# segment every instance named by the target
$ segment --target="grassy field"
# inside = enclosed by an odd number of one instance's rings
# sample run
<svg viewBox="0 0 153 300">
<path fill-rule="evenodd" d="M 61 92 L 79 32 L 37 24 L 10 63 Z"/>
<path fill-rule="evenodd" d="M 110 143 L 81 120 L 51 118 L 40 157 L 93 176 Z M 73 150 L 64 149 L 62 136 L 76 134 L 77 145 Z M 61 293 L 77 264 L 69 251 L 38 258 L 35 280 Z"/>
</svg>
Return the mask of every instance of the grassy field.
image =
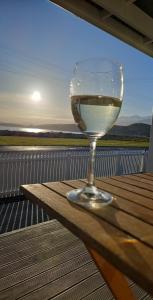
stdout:
<svg viewBox="0 0 153 300">
<path fill-rule="evenodd" d="M 89 144 L 87 139 L 80 139 L 60 138 L 42 138 L 34 137 L 4 136 L 0 136 L 0 145 L 13 146 L 86 146 Z M 148 147 L 148 142 L 142 139 L 143 140 L 136 141 L 138 140 L 130 140 L 126 141 L 120 140 L 98 140 L 97 146 L 109 146 L 116 147 L 114 146 L 127 147 Z"/>
</svg>

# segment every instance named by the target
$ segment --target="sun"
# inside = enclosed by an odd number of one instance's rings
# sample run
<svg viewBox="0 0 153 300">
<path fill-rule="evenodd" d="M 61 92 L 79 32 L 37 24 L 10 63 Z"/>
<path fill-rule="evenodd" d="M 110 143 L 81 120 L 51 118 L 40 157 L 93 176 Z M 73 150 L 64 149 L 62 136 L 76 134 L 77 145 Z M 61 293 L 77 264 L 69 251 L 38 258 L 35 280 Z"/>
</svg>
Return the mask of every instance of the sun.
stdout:
<svg viewBox="0 0 153 300">
<path fill-rule="evenodd" d="M 32 100 L 36 102 L 42 101 L 41 100 L 41 95 L 39 91 L 34 91 L 32 95 Z"/>
</svg>

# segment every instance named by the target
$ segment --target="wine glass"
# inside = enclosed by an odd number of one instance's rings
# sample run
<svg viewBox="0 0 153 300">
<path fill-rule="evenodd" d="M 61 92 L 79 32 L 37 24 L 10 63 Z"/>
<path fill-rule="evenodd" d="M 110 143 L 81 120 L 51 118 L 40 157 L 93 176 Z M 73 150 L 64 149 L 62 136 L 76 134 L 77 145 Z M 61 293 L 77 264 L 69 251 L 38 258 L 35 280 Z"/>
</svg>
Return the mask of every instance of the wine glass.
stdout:
<svg viewBox="0 0 153 300">
<path fill-rule="evenodd" d="M 87 208 L 100 208 L 112 202 L 113 196 L 105 191 L 99 190 L 95 187 L 94 178 L 94 167 L 96 144 L 97 139 L 103 136 L 111 129 L 119 114 L 121 107 L 123 96 L 123 69 L 121 64 L 108 59 L 98 58 L 94 59 L 89 59 L 76 63 L 74 70 L 73 77 L 70 84 L 70 88 L 71 106 L 73 117 L 79 128 L 87 137 L 90 143 L 90 154 L 88 166 L 87 183 L 83 188 L 73 190 L 67 193 L 68 200 Z"/>
</svg>

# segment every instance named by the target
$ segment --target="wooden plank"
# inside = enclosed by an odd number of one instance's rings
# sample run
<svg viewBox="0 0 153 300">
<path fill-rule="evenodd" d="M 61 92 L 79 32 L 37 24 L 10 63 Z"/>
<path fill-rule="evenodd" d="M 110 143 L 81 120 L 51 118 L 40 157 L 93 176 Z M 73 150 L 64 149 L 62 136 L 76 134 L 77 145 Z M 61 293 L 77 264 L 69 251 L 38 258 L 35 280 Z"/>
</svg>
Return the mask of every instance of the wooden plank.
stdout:
<svg viewBox="0 0 153 300">
<path fill-rule="evenodd" d="M 104 208 L 100 210 L 101 209 L 90 210 L 88 211 L 92 211 L 95 215 L 99 216 L 103 219 L 119 229 L 120 229 L 126 232 L 135 238 L 136 238 L 148 244 L 149 246 L 153 247 L 153 238 L 151 233 L 153 230 L 153 226 L 145 223 L 138 219 L 118 209 L 118 207 L 116 203 L 116 207 L 112 207 L 112 205 L 107 206 Z M 50 184 L 44 184 L 47 186 L 52 186 L 51 182 Z M 153 211 L 152 213 L 152 219 L 153 217 Z M 74 185 L 75 187 L 75 183 L 74 181 Z M 61 190 L 61 186 L 60 184 L 60 188 Z M 65 194 L 62 195 L 65 196 Z M 113 201 L 116 202 L 116 201 L 117 200 Z M 58 188 L 57 191 L 59 190 Z"/>
<path fill-rule="evenodd" d="M 148 198 L 153 199 L 153 193 L 148 190 L 145 190 L 135 186 L 131 185 L 127 183 L 127 184 L 123 182 L 120 182 L 114 178 L 113 177 L 109 178 L 104 177 L 100 179 L 102 181 L 106 183 L 110 183 L 108 184 L 118 187 L 116 188 L 121 188 L 127 191 L 128 191 L 132 192 L 135 196 L 136 198 L 138 193 L 139 196 L 140 195 L 141 195 Z"/>
<path fill-rule="evenodd" d="M 151 210 L 153 210 L 153 203 L 152 199 L 147 198 L 143 196 L 124 189 L 123 190 L 121 184 L 120 187 L 116 186 L 108 181 L 111 178 L 102 177 L 100 178 L 95 179 L 95 182 L 96 186 L 109 192 L 118 197 L 121 197 L 128 200 L 136 203 L 150 209 Z M 82 187 L 82 185 L 80 181 L 77 181 L 74 180 L 70 181 L 62 181 L 68 185 L 73 186 L 76 188 L 78 188 Z M 86 180 L 81 180 L 85 185 Z M 106 178 L 107 180 L 106 182 L 105 180 Z"/>
<path fill-rule="evenodd" d="M 135 177 L 133 176 L 116 176 L 112 178 L 118 181 L 131 185 L 138 187 L 142 189 L 149 190 L 147 191 L 153 192 L 153 185 L 142 182 L 144 181 L 135 180 Z M 141 177 L 140 179 L 142 179 Z"/>
<path fill-rule="evenodd" d="M 105 299 L 109 300 L 113 300 L 113 296 L 110 290 L 107 285 L 103 285 L 103 286 L 95 290 L 91 293 L 82 299 L 85 300 L 103 300 L 101 299 L 105 300 Z M 59 300 L 57 299 L 59 298 L 55 299 L 55 300 Z M 62 300 L 66 300 L 68 299 L 64 299 Z"/>
<path fill-rule="evenodd" d="M 136 2 L 136 0 L 126 0 L 126 3 L 129 4 Z"/>
<path fill-rule="evenodd" d="M 52 235 L 55 236 L 58 234 L 63 234 L 67 232 L 67 229 L 64 230 L 64 229 L 63 225 L 61 228 L 52 232 L 53 231 L 48 230 L 48 232 L 45 232 L 45 233 L 38 236 L 34 234 L 33 238 L 21 241 L 22 242 L 15 243 L 11 243 L 13 244 L 8 243 L 2 248 L 0 248 L 0 256 L 6 254 L 6 252 L 7 250 L 7 255 L 10 254 L 12 254 L 17 251 L 21 251 L 21 250 L 26 248 L 26 249 L 30 247 L 35 243 L 39 242 L 40 246 L 43 241 L 48 238 L 47 237 L 51 238 Z M 15 233 L 14 236 L 15 238 Z M 5 250 L 6 248 L 6 251 Z"/>
<path fill-rule="evenodd" d="M 77 285 L 88 278 L 91 278 L 92 276 L 92 281 L 96 281 L 95 282 L 100 280 L 99 276 L 100 276 L 98 272 L 95 272 L 94 267 L 96 267 L 94 263 L 94 266 L 90 264 L 87 265 L 72 272 L 56 280 L 50 284 L 50 283 L 39 289 L 23 297 L 23 300 L 34 300 L 41 299 L 46 300 L 51 299 L 63 292 L 68 290 L 71 286 Z"/>
<path fill-rule="evenodd" d="M 76 241 L 76 236 L 72 235 L 74 236 L 69 237 L 69 232 L 67 231 L 62 230 L 62 232 L 55 232 L 53 236 L 53 234 L 51 234 L 46 237 L 44 235 L 44 239 L 43 237 L 39 240 L 34 241 L 30 242 L 30 244 L 27 243 L 27 247 L 26 248 L 26 243 L 23 244 L 23 248 L 19 249 L 17 246 L 14 252 L 8 251 L 8 253 L 6 248 L 4 251 L 2 256 L 1 254 L 0 267 L 16 262 L 25 258 L 26 257 L 31 257 L 32 254 L 36 254 L 43 251 L 44 250 L 50 249 L 54 247 L 59 244 L 60 241 L 61 243 L 61 239 L 65 238 L 65 240 L 69 238 L 72 241 Z M 47 241 L 46 239 L 47 237 Z"/>
<path fill-rule="evenodd" d="M 96 273 L 97 273 L 97 269 L 94 263 L 92 262 L 90 257 L 86 254 L 76 258 L 59 265 L 51 270 L 46 270 L 48 271 L 39 274 L 31 279 L 28 279 L 21 283 L 16 285 L 15 286 L 0 293 L 0 299 L 3 300 L 5 299 L 10 300 L 14 300 L 22 297 L 22 299 L 33 299 L 31 300 L 38 299 L 48 299 L 58 294 L 62 291 L 68 288 L 73 284 L 77 284 L 79 282 Z"/>
<path fill-rule="evenodd" d="M 148 172 L 150 173 L 145 172 L 147 173 L 144 174 L 151 176 L 149 177 L 153 177 L 153 173 Z"/>
<path fill-rule="evenodd" d="M 146 179 L 150 181 L 150 184 L 153 184 L 153 177 L 151 176 L 150 175 L 150 174 L 145 173 L 143 174 L 133 174 L 133 176 L 134 176 Z"/>
<path fill-rule="evenodd" d="M 134 175 L 126 175 L 127 178 L 132 179 L 133 182 L 138 181 L 136 182 L 143 183 L 145 184 L 147 189 L 150 190 L 152 190 L 153 189 L 153 185 L 151 181 L 147 179 L 145 179 L 145 178 L 141 176 L 140 178 L 140 176 L 136 176 L 136 174 Z"/>
<path fill-rule="evenodd" d="M 153 203 L 152 199 L 144 197 L 144 196 L 138 194 L 134 194 L 133 192 L 122 189 L 122 187 L 118 187 L 111 184 L 98 179 L 99 180 L 95 180 L 96 186 L 97 186 L 102 189 L 107 191 L 107 190 L 111 193 L 117 196 L 122 197 L 128 200 L 136 203 L 150 209 L 151 210 L 153 210 Z"/>
<path fill-rule="evenodd" d="M 145 36 L 151 39 L 153 39 L 153 34 L 150 29 L 153 28 L 153 19 L 148 15 L 141 9 L 135 5 L 134 4 L 128 5 L 127 4 L 125 0 L 98 0 L 91 0 L 100 6 L 101 7 L 105 9 L 109 12 L 117 17 L 133 28 L 138 31 Z"/>
<path fill-rule="evenodd" d="M 75 205 L 70 204 L 68 201 L 56 193 L 39 184 L 31 185 L 23 186 L 22 189 L 24 193 L 27 197 L 35 202 L 42 204 L 47 209 L 48 213 L 54 212 L 60 222 L 90 246 L 92 247 L 106 259 L 122 272 L 123 270 L 125 274 L 130 277 L 147 290 L 148 292 L 153 293 L 153 250 L 138 240 L 127 234 L 123 231 L 118 229 L 107 222 L 96 216 Z"/>
<path fill-rule="evenodd" d="M 34 277 L 41 273 L 53 268 L 64 262 L 66 262 L 72 259 L 76 259 L 74 258 L 81 255 L 83 255 L 88 252 L 87 251 L 84 245 L 81 241 L 77 241 L 77 243 L 70 245 L 63 249 L 63 252 L 57 253 L 57 255 L 53 256 L 52 257 L 49 251 L 48 252 L 49 256 L 46 256 L 46 251 L 44 254 L 44 258 L 43 256 L 43 252 L 41 255 L 40 260 L 28 267 L 23 269 L 20 269 L 16 272 L 9 272 L 5 277 L 0 279 L 0 291 L 6 290 L 7 289 L 26 280 Z"/>
<path fill-rule="evenodd" d="M 100 182 L 102 181 L 97 181 L 97 187 L 113 194 L 114 196 L 115 201 L 112 204 L 112 206 L 116 207 L 119 209 L 121 209 L 135 217 L 149 224 L 153 225 L 153 210 L 150 209 L 148 204 L 147 202 L 147 207 L 144 207 L 145 197 L 143 200 L 143 206 L 141 201 L 139 199 L 139 197 L 132 195 L 132 198 L 130 194 L 130 199 L 124 198 L 117 195 L 115 194 L 117 193 L 113 193 L 114 188 L 110 187 L 111 186 L 104 187 L 104 184 Z M 152 202 L 151 205 L 152 207 Z M 140 202 L 139 204 L 139 200 Z M 120 191 L 119 192 L 120 194 Z"/>
<path fill-rule="evenodd" d="M 93 293 L 95 293 L 93 298 L 91 298 L 96 300 L 100 299 L 111 300 L 113 295 L 112 294 L 108 289 L 107 285 L 105 284 L 104 283 L 103 279 L 100 275 L 96 274 L 97 275 L 93 275 L 82 281 L 76 284 L 59 294 L 53 298 L 51 299 L 58 300 L 66 300 L 70 299 L 77 300 L 86 299 L 86 297 L 87 297 Z M 95 290 L 97 291 L 98 288 L 98 291 L 101 287 L 101 291 L 100 298 L 96 297 L 98 294 L 96 296 Z M 110 295 L 110 299 L 106 298 L 104 298 L 106 293 L 106 292 Z"/>
<path fill-rule="evenodd" d="M 0 249 L 5 247 L 11 244 L 19 243 L 23 241 L 26 241 L 44 234 L 49 231 L 57 230 L 63 227 L 62 226 L 57 220 L 53 220 L 55 221 L 50 221 L 35 225 L 34 225 L 21 229 L 6 233 L 0 235 Z"/>
<path fill-rule="evenodd" d="M 2 278 L 8 275 L 8 274 L 18 272 L 19 270 L 27 268 L 33 265 L 38 263 L 42 260 L 48 259 L 50 257 L 57 255 L 58 253 L 62 253 L 67 247 L 70 247 L 75 245 L 79 242 L 77 240 L 73 240 L 68 237 L 67 239 L 62 239 L 57 242 L 56 246 L 54 245 L 52 245 L 52 247 L 45 249 L 41 249 L 36 253 L 31 253 L 31 255 L 27 256 L 26 255 L 23 259 L 17 260 L 11 263 L 5 265 L 0 268 L 0 278 Z"/>
<path fill-rule="evenodd" d="M 110 205 L 114 207 L 122 210 L 133 216 L 134 216 L 147 223 L 153 225 L 153 211 L 140 205 L 118 196 L 116 197 L 115 193 L 114 195 L 115 199 Z M 65 181 L 63 186 L 63 183 L 47 183 L 43 185 L 50 187 L 49 188 L 56 192 L 60 184 L 60 195 L 64 196 L 68 192 L 73 188 L 75 188 L 79 186 L 79 188 L 84 186 L 85 184 L 85 182 L 73 181 L 71 181 L 71 185 L 69 181 L 67 182 Z M 111 192 L 110 191 L 108 186 L 107 192 Z M 98 186 L 96 187 L 100 187 L 100 183 L 96 185 Z"/>
<path fill-rule="evenodd" d="M 150 44 L 145 44 L 144 41 L 144 37 L 140 34 L 134 30 L 133 31 L 130 27 L 115 19 L 110 17 L 105 19 L 101 18 L 103 17 L 103 10 L 92 5 L 91 2 L 83 0 L 50 0 L 51 1 L 59 5 L 65 9 L 69 10 L 69 11 L 92 24 L 107 32 L 138 49 L 151 56 L 153 56 L 153 46 Z"/>
</svg>

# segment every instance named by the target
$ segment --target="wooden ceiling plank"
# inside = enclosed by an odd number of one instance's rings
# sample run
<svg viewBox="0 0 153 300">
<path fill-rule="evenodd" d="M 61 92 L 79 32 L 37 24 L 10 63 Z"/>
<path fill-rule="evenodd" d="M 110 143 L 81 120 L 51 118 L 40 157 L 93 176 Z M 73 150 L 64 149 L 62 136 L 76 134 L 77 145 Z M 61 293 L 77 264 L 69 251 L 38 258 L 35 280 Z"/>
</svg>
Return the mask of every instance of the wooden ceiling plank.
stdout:
<svg viewBox="0 0 153 300">
<path fill-rule="evenodd" d="M 153 29 L 152 31 L 153 25 L 153 19 L 142 10 L 140 8 L 133 4 L 127 5 L 127 1 L 125 0 L 92 0 L 92 2 L 96 4 L 110 12 L 113 15 L 117 17 L 133 28 L 138 31 L 145 36 L 151 39 L 153 39 Z"/>
<path fill-rule="evenodd" d="M 127 2 L 126 0 L 127 4 L 131 4 L 137 1 L 135 0 L 127 0 Z"/>
<path fill-rule="evenodd" d="M 153 39 L 149 40 L 151 39 L 146 39 L 144 42 L 144 44 L 148 45 L 153 43 Z"/>
<path fill-rule="evenodd" d="M 65 1 L 59 0 L 49 0 L 52 2 L 62 7 L 67 10 L 92 24 L 109 33 L 127 43 L 145 53 L 153 57 L 153 45 L 144 43 L 144 38 L 140 35 L 125 25 L 110 17 L 105 19 L 101 18 L 103 17 L 103 9 L 99 9 L 90 3 L 84 0 L 63 0 Z"/>
<path fill-rule="evenodd" d="M 103 9 L 100 14 L 102 19 L 104 20 L 112 16 L 111 13 L 110 13 L 107 11 Z"/>
</svg>

